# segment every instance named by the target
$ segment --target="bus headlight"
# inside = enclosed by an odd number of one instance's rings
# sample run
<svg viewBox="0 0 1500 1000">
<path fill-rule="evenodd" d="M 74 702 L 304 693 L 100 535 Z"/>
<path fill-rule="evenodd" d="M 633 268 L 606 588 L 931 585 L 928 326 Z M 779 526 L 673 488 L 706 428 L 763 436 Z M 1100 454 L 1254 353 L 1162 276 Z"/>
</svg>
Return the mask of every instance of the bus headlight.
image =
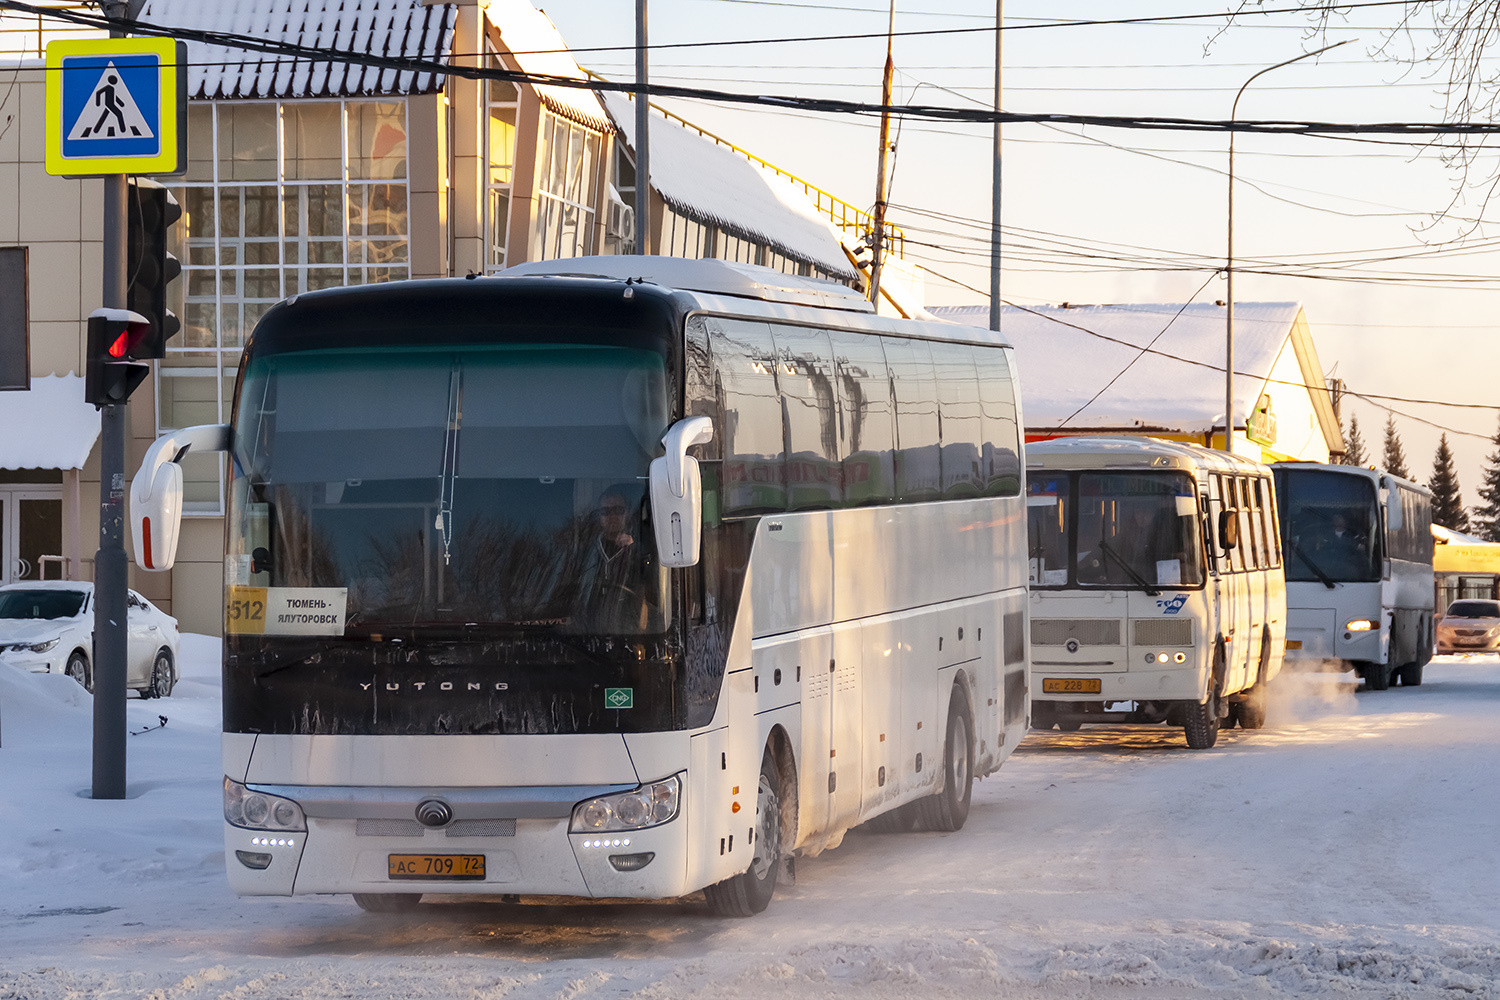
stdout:
<svg viewBox="0 0 1500 1000">
<path fill-rule="evenodd" d="M 679 811 L 681 788 L 680 776 L 673 776 L 664 780 L 645 785 L 632 791 L 585 800 L 574 807 L 570 824 L 570 833 L 586 833 L 620 830 L 637 830 L 666 823 L 675 818 Z"/>
<path fill-rule="evenodd" d="M 307 828 L 302 808 L 293 800 L 252 790 L 225 776 L 223 788 L 223 808 L 226 821 L 235 826 L 249 829 L 281 831 L 302 831 Z"/>
<path fill-rule="evenodd" d="M 1353 632 L 1359 632 L 1370 631 L 1376 628 L 1377 624 L 1374 620 L 1361 619 L 1357 620 L 1351 620 L 1346 623 L 1346 630 Z"/>
</svg>

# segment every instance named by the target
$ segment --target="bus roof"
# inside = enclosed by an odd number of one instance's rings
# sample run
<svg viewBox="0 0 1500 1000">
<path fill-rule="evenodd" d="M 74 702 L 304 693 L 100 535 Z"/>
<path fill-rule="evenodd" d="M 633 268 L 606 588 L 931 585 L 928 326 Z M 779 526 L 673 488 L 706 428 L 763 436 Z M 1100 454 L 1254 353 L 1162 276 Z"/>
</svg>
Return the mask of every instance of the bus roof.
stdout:
<svg viewBox="0 0 1500 1000">
<path fill-rule="evenodd" d="M 1267 468 L 1251 459 L 1191 444 L 1138 436 L 1074 436 L 1026 444 L 1027 467 L 1042 469 L 1197 469 L 1248 472 Z"/>
<path fill-rule="evenodd" d="M 602 255 L 521 263 L 505 270 L 501 277 L 550 275 L 644 281 L 671 289 L 867 313 L 873 312 L 871 305 L 862 295 L 847 286 L 824 280 L 787 274 L 764 266 L 713 259 L 692 259 L 662 256 L 620 255 Z"/>
</svg>

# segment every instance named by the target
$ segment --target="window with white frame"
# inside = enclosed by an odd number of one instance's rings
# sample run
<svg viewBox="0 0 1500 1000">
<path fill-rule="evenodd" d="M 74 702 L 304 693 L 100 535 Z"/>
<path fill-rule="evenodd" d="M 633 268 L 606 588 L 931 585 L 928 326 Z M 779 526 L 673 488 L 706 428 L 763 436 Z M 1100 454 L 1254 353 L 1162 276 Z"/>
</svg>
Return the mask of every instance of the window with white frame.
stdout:
<svg viewBox="0 0 1500 1000">
<path fill-rule="evenodd" d="M 519 92 L 515 84 L 508 81 L 492 80 L 486 82 L 487 128 L 485 133 L 487 170 L 486 247 L 486 271 L 497 271 L 507 266 L 507 252 L 511 197 L 513 189 Z M 490 63 L 493 68 L 505 68 L 496 55 L 490 52 Z"/>
<path fill-rule="evenodd" d="M 530 259 L 535 260 L 567 258 L 591 253 L 595 218 L 594 191 L 602 141 L 601 134 L 544 111 L 541 116 L 538 163 L 538 192 Z"/>
<path fill-rule="evenodd" d="M 183 263 L 183 278 L 172 286 L 184 331 L 168 343 L 168 355 L 158 370 L 158 431 L 226 421 L 242 345 L 261 315 L 283 297 L 320 288 L 404 279 L 409 276 L 409 247 L 406 102 L 400 99 L 193 103 L 189 109 L 189 173 L 173 190 L 184 211 L 174 252 Z M 219 514 L 223 511 L 222 456 L 190 454 L 184 462 L 184 513 Z"/>
</svg>

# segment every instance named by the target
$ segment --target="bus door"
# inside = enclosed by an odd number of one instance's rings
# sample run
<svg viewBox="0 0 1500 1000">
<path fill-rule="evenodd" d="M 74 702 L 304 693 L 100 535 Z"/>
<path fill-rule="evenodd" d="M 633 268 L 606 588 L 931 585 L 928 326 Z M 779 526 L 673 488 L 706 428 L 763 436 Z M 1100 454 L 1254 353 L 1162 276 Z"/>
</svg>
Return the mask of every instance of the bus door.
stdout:
<svg viewBox="0 0 1500 1000">
<path fill-rule="evenodd" d="M 1219 575 L 1216 585 L 1215 599 L 1218 636 L 1224 640 L 1226 681 L 1234 676 L 1246 659 L 1242 649 L 1247 631 L 1249 607 L 1244 568 L 1243 547 L 1247 540 L 1239 538 L 1236 546 L 1225 546 L 1223 525 L 1227 522 L 1235 524 L 1235 531 L 1239 527 L 1237 518 L 1238 494 L 1234 477 L 1215 473 L 1211 478 L 1211 503 L 1214 543 L 1218 558 Z M 1229 517 L 1220 516 L 1227 512 Z"/>
</svg>

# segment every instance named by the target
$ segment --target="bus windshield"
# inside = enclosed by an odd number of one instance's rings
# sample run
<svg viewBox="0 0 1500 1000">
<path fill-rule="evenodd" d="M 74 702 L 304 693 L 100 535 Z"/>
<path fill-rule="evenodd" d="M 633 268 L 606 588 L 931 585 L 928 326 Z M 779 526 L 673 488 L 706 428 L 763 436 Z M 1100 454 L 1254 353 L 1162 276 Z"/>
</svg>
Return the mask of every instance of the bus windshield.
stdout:
<svg viewBox="0 0 1500 1000">
<path fill-rule="evenodd" d="M 237 585 L 342 601 L 345 633 L 351 636 L 449 628 L 617 636 L 659 635 L 669 626 L 670 589 L 655 557 L 645 498 L 649 463 L 668 424 L 665 358 L 652 350 L 596 344 L 466 344 L 296 351 L 249 359 L 236 411 L 228 577 Z"/>
<path fill-rule="evenodd" d="M 1204 573 L 1196 494 L 1191 476 L 1175 472 L 1127 472 L 1032 473 L 1029 479 L 1028 514 L 1033 586 L 1156 590 L 1202 586 Z"/>
<path fill-rule="evenodd" d="M 1374 483 L 1366 477 L 1321 471 L 1279 467 L 1275 472 L 1282 485 L 1280 493 L 1284 549 L 1287 553 L 1285 571 L 1288 582 L 1369 582 L 1381 579 L 1381 550 L 1378 541 L 1379 516 Z"/>
</svg>

